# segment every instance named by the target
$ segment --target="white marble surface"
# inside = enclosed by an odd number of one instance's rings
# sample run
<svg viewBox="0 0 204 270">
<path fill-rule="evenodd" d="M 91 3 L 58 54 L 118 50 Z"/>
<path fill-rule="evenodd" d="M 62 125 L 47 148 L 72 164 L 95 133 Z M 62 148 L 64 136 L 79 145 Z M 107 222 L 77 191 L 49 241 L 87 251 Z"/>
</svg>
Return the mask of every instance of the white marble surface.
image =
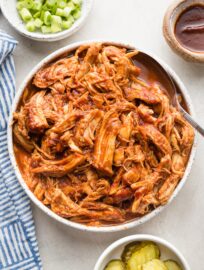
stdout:
<svg viewBox="0 0 204 270">
<path fill-rule="evenodd" d="M 48 217 L 33 205 L 33 209 L 40 252 L 45 270 L 63 269 L 76 270 L 92 270 L 97 258 L 108 245 L 115 240 L 128 235 L 138 233 L 148 233 L 163 237 L 176 245 L 188 260 L 192 270 L 200 270 L 204 269 L 204 262 L 203 258 L 204 250 L 204 142 L 199 137 L 198 147 L 196 158 L 191 174 L 185 186 L 178 196 L 169 207 L 158 216 L 146 224 L 134 229 L 120 233 L 102 234 L 84 233 L 61 225 Z M 137 47 L 149 50 L 156 54 L 168 63 L 178 74 L 187 86 L 195 107 L 197 118 L 204 127 L 204 67 L 187 63 L 170 51 L 162 36 L 162 21 L 164 13 L 168 6 L 173 1 L 167 0 L 95 0 L 94 6 L 86 25 L 77 33 L 71 37 L 59 42 L 49 43 L 41 43 L 32 41 L 20 36 L 12 29 L 0 14 L 0 28 L 12 35 L 20 42 L 15 52 L 15 58 L 17 77 L 17 88 L 29 70 L 45 56 L 51 52 L 67 44 L 77 41 L 87 39 L 93 39 L 120 40 L 135 44 Z"/>
</svg>

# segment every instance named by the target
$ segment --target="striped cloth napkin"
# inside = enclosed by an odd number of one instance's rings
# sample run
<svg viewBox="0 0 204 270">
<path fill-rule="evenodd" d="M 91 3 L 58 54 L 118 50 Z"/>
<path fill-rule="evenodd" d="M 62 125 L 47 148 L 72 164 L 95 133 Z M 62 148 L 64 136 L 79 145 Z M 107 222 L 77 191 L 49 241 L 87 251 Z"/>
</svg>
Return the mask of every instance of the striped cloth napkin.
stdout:
<svg viewBox="0 0 204 270">
<path fill-rule="evenodd" d="M 12 101 L 15 94 L 15 71 L 12 53 L 16 46 L 17 42 L 11 37 L 0 30 L 0 269 L 4 269 L 13 270 L 42 269 L 42 266 L 35 234 L 35 229 L 29 200 L 19 183 L 12 168 L 8 153 L 7 144 L 7 121 Z"/>
</svg>

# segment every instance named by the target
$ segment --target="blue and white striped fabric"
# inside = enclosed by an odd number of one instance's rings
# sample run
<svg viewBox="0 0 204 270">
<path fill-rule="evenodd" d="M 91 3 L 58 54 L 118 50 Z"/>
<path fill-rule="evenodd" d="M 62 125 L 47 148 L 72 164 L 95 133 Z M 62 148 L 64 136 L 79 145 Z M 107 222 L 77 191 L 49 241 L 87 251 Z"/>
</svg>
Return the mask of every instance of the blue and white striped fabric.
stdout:
<svg viewBox="0 0 204 270">
<path fill-rule="evenodd" d="M 42 269 L 41 261 L 38 249 L 38 245 L 36 240 L 34 223 L 30 206 L 30 203 L 28 198 L 19 184 L 13 171 L 11 163 L 9 158 L 7 146 L 7 121 L 10 109 L 15 93 L 15 71 L 12 53 L 16 46 L 17 42 L 11 37 L 0 30 L 0 269 L 17 270 L 37 269 Z"/>
</svg>

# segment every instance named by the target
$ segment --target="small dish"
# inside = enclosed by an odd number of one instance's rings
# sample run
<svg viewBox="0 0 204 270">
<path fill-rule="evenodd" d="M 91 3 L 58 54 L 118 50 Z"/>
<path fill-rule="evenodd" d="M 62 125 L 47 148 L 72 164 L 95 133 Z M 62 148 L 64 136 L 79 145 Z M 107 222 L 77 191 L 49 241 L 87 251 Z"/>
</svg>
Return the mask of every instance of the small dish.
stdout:
<svg viewBox="0 0 204 270">
<path fill-rule="evenodd" d="M 71 35 L 77 31 L 82 27 L 86 20 L 91 10 L 92 4 L 93 4 L 93 0 L 83 0 L 81 17 L 77 20 L 75 21 L 71 28 L 57 33 L 45 34 L 44 34 L 40 32 L 29 32 L 26 28 L 24 23 L 21 19 L 17 11 L 16 6 L 16 0 L 1 0 L 1 9 L 4 16 L 13 28 L 21 34 L 29 38 L 34 40 L 46 42 L 50 42 L 60 40 L 65 38 Z"/>
<path fill-rule="evenodd" d="M 175 27 L 178 19 L 184 11 L 193 6 L 197 6 L 200 5 L 204 6 L 204 0 L 178 0 L 171 5 L 170 5 L 164 17 L 163 24 L 163 34 L 168 44 L 172 50 L 186 60 L 191 62 L 200 63 L 204 63 L 204 52 L 198 52 L 190 50 L 186 48 L 180 43 L 176 37 L 175 32 Z"/>
<path fill-rule="evenodd" d="M 105 250 L 101 255 L 95 265 L 94 270 L 104 270 L 104 268 L 110 260 L 120 258 L 122 252 L 124 247 L 128 244 L 135 241 L 151 241 L 157 244 L 158 245 L 161 252 L 161 260 L 165 260 L 169 259 L 174 260 L 179 263 L 183 270 L 190 270 L 190 267 L 185 259 L 178 249 L 165 240 L 161 238 L 151 235 L 140 234 L 136 235 L 133 235 L 120 239 L 113 243 L 105 249 Z"/>
</svg>

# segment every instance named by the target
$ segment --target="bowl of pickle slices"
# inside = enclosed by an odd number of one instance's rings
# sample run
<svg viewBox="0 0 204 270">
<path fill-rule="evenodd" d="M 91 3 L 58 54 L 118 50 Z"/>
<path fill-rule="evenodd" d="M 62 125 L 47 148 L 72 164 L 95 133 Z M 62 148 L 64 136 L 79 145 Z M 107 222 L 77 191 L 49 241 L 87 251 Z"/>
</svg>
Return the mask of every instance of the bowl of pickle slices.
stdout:
<svg viewBox="0 0 204 270">
<path fill-rule="evenodd" d="M 112 244 L 102 253 L 97 262 L 95 266 L 94 270 L 191 270 L 187 262 L 181 253 L 171 244 L 165 240 L 155 236 L 149 235 L 133 235 L 121 239 L 117 241 Z"/>
</svg>

